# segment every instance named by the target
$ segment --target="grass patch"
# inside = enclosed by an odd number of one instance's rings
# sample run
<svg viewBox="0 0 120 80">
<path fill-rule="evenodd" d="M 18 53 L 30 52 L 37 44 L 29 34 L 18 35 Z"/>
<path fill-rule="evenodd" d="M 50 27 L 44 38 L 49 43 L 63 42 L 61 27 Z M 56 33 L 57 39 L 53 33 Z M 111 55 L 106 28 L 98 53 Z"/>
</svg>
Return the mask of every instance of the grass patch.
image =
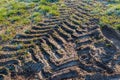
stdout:
<svg viewBox="0 0 120 80">
<path fill-rule="evenodd" d="M 6 41 L 12 39 L 14 36 L 17 26 L 19 27 L 22 26 L 30 25 L 31 21 L 33 25 L 34 24 L 40 22 L 42 20 L 42 16 L 50 15 L 59 16 L 58 6 L 59 7 L 57 4 L 59 0 L 0 0 L 0 26 L 1 26 L 8 29 L 4 30 L 4 33 L 0 34 L 1 38 L 2 36 L 2 41 Z M 12 30 L 10 29 L 14 29 L 14 31 Z"/>
<path fill-rule="evenodd" d="M 96 15 L 93 17 L 101 19 L 100 20 L 100 25 L 104 24 L 108 24 L 109 25 L 115 29 L 119 30 L 120 32 L 120 0 L 109 0 L 105 1 L 101 2 L 103 1 L 98 2 L 100 1 L 96 1 L 95 5 L 94 3 L 93 6 L 94 7 L 89 7 L 90 10 L 91 8 L 91 14 Z"/>
</svg>

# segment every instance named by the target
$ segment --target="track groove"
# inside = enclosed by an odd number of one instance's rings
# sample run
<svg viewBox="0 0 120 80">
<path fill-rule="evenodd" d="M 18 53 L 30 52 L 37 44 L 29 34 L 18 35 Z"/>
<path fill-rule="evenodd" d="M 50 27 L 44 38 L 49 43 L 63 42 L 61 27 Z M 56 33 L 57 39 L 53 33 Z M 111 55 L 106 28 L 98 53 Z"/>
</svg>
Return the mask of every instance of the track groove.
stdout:
<svg viewBox="0 0 120 80">
<path fill-rule="evenodd" d="M 11 40 L 9 45 L 5 45 L 0 52 L 0 79 L 2 78 L 7 79 L 5 78 L 9 77 L 9 79 L 14 79 L 15 76 L 23 76 L 21 77 L 27 78 L 24 80 L 29 80 L 29 78 L 31 78 L 31 80 L 37 79 L 35 80 L 66 80 L 70 79 L 85 80 L 86 75 L 93 75 L 96 73 L 111 74 L 115 72 L 113 68 L 110 65 L 112 61 L 115 54 L 116 50 L 115 46 L 108 40 L 107 40 L 101 32 L 100 27 L 97 23 L 92 20 L 91 20 L 93 15 L 89 14 L 90 9 L 87 9 L 83 6 L 87 6 L 86 5 L 93 8 L 92 3 L 81 0 L 72 1 L 70 0 L 65 0 L 64 3 L 65 3 L 67 7 L 63 8 L 64 7 L 60 7 L 59 11 L 61 15 L 59 16 L 61 17 L 51 17 L 33 26 L 31 26 L 31 29 L 24 32 L 26 33 L 22 34 L 17 34 L 13 40 Z M 11 66 L 13 65 L 16 66 L 14 72 L 16 75 L 14 75 L 11 71 L 7 66 Z M 106 57 L 108 57 L 107 61 L 102 59 Z M 111 44 L 111 46 L 107 46 L 107 44 Z"/>
</svg>

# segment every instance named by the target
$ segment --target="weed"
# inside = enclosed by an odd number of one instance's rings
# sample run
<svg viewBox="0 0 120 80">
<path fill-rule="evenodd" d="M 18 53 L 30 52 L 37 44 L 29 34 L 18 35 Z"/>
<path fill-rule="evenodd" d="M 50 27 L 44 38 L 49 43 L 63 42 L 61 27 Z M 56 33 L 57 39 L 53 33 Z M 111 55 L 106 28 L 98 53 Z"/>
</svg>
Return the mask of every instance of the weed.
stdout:
<svg viewBox="0 0 120 80">
<path fill-rule="evenodd" d="M 111 47 L 113 45 L 110 44 L 106 44 L 107 47 Z"/>
<path fill-rule="evenodd" d="M 41 16 L 38 16 L 34 17 L 34 22 L 36 23 L 42 21 Z"/>
<path fill-rule="evenodd" d="M 30 30 L 25 30 L 24 32 L 26 33 L 30 33 Z"/>
<path fill-rule="evenodd" d="M 65 4 L 61 4 L 61 7 L 66 7 L 66 5 Z"/>
<path fill-rule="evenodd" d="M 61 14 L 55 10 L 52 10 L 48 13 L 55 16 L 59 16 Z"/>
<path fill-rule="evenodd" d="M 0 50 L 2 50 L 2 48 L 4 47 L 0 46 Z"/>
</svg>

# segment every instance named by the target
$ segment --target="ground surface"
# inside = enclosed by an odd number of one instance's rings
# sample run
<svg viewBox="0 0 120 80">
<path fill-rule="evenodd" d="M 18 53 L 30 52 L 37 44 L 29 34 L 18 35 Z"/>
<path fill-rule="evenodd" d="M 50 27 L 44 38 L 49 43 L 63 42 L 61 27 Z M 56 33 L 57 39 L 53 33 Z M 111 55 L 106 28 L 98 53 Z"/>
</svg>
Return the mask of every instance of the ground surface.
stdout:
<svg viewBox="0 0 120 80">
<path fill-rule="evenodd" d="M 0 80 L 72 80 L 70 79 L 77 80 L 119 80 L 120 78 L 120 44 L 116 44 L 119 43 L 120 37 L 119 33 L 106 25 L 104 25 L 104 28 L 99 25 L 99 20 L 93 17 L 95 15 L 90 13 L 91 9 L 90 7 L 96 7 L 91 3 L 93 2 L 87 2 L 84 0 L 65 0 L 66 7 L 62 8 L 64 7 L 59 8 L 60 13 L 60 17 L 57 17 L 53 16 L 46 19 L 45 18 L 43 22 L 38 23 L 30 28 L 29 30 L 24 33 L 20 33 L 18 34 L 7 44 L 2 45 L 0 52 Z"/>
</svg>

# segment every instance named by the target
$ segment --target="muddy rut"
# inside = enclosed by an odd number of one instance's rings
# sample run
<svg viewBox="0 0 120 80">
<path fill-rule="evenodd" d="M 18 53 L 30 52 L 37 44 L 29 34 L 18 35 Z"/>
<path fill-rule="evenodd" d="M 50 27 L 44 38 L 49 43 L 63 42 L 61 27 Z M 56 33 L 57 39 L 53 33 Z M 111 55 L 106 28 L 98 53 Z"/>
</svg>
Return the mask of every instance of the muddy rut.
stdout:
<svg viewBox="0 0 120 80">
<path fill-rule="evenodd" d="M 83 1 L 85 0 L 66 0 L 64 3 L 68 6 L 66 7 L 60 7 L 59 10 L 61 14 L 60 18 L 55 16 L 45 19 L 44 21 L 32 26 L 30 30 L 26 31 L 25 33 L 17 34 L 14 38 L 14 39 L 10 41 L 9 45 L 4 45 L 1 51 L 0 52 L 0 80 L 53 80 L 70 80 L 68 79 L 77 80 L 105 80 L 120 79 L 120 55 L 115 45 L 109 39 L 105 37 L 101 31 L 100 26 L 101 25 L 98 25 L 99 20 L 91 17 L 95 15 L 90 14 L 90 9 L 83 7 L 86 6 L 86 5 L 92 7 L 92 3 Z"/>
</svg>

